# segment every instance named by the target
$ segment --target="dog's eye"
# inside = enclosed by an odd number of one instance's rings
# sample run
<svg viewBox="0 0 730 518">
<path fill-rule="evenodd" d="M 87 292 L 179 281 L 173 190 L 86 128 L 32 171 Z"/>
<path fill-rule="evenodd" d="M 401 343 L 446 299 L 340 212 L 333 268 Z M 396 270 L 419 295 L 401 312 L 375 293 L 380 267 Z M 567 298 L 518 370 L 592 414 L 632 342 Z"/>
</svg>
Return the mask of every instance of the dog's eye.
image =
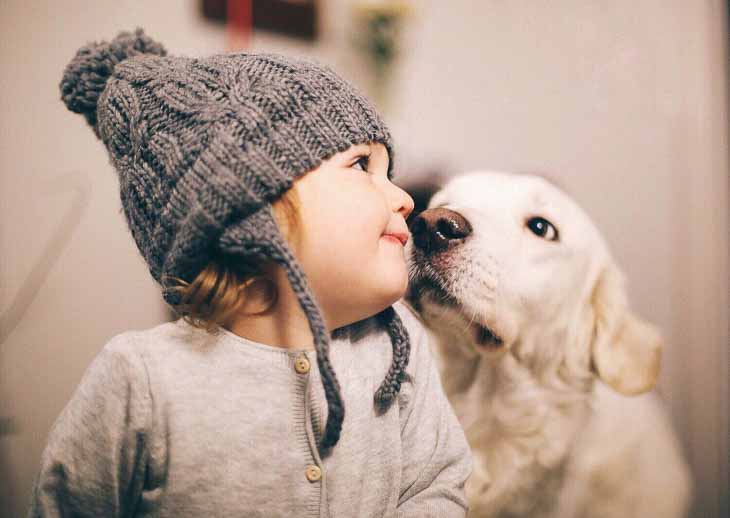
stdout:
<svg viewBox="0 0 730 518">
<path fill-rule="evenodd" d="M 547 240 L 554 241 L 558 241 L 558 230 L 551 222 L 541 217 L 533 217 L 527 221 L 528 228 L 536 235 Z"/>
</svg>

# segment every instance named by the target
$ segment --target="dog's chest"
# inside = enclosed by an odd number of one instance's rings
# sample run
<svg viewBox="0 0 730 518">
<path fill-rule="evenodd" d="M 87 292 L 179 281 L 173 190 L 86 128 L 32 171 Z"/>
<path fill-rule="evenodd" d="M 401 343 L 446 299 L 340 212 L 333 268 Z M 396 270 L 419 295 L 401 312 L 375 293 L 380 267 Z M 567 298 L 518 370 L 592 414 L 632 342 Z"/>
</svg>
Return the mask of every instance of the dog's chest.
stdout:
<svg viewBox="0 0 730 518">
<path fill-rule="evenodd" d="M 558 503 L 565 479 L 565 472 L 572 444 L 580 428 L 580 423 L 587 419 L 588 409 L 584 404 L 566 405 L 554 400 L 537 385 L 521 384 L 519 389 L 507 390 L 499 385 L 499 377 L 490 372 L 476 377 L 482 381 L 457 394 L 448 395 L 460 420 L 473 451 L 475 466 L 472 476 L 467 485 L 467 494 L 473 509 L 472 516 L 549 516 Z M 491 379 L 488 387 L 484 379 Z"/>
</svg>

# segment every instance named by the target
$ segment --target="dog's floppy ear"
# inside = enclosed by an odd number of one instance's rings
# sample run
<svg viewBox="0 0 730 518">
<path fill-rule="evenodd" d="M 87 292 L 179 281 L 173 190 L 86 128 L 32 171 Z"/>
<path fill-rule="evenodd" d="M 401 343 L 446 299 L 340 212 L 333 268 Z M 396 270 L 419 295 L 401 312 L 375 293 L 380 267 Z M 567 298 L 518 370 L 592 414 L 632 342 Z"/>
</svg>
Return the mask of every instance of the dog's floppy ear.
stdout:
<svg viewBox="0 0 730 518">
<path fill-rule="evenodd" d="M 628 307 L 623 275 L 615 266 L 609 266 L 603 270 L 594 287 L 591 299 L 595 318 L 592 346 L 592 367 L 601 380 L 618 392 L 627 395 L 634 395 L 649 391 L 655 386 L 659 373 L 663 340 L 656 328 L 631 313 Z"/>
</svg>

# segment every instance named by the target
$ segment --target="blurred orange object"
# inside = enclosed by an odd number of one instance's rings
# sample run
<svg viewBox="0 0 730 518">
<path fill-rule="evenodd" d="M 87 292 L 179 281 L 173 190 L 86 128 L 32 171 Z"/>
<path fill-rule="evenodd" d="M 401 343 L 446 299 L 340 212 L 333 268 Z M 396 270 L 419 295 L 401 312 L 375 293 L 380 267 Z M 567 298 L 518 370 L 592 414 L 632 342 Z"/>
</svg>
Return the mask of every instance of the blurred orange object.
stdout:
<svg viewBox="0 0 730 518">
<path fill-rule="evenodd" d="M 229 51 L 242 50 L 249 47 L 251 38 L 253 17 L 252 14 L 252 0 L 229 0 L 226 4 L 226 12 L 227 16 L 226 27 L 226 49 Z"/>
</svg>

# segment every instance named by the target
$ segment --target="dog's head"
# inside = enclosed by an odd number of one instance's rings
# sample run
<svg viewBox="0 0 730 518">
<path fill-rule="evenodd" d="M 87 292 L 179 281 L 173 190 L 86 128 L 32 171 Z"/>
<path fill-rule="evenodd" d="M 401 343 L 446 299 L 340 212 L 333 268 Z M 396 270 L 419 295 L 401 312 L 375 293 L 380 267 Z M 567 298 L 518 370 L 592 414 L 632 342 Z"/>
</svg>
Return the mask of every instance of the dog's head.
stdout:
<svg viewBox="0 0 730 518">
<path fill-rule="evenodd" d="M 658 374 L 662 341 L 656 328 L 629 311 L 623 275 L 612 258 L 602 237 L 586 213 L 555 185 L 540 176 L 490 172 L 474 172 L 453 178 L 434 194 L 425 210 L 410 220 L 411 239 L 406 250 L 409 262 L 410 282 L 406 300 L 421 316 L 427 326 L 444 340 L 466 346 L 472 352 L 489 356 L 504 354 L 508 351 L 536 371 L 549 369 L 567 377 L 584 377 L 592 371 L 617 391 L 628 395 L 643 392 L 654 386 Z"/>
</svg>

